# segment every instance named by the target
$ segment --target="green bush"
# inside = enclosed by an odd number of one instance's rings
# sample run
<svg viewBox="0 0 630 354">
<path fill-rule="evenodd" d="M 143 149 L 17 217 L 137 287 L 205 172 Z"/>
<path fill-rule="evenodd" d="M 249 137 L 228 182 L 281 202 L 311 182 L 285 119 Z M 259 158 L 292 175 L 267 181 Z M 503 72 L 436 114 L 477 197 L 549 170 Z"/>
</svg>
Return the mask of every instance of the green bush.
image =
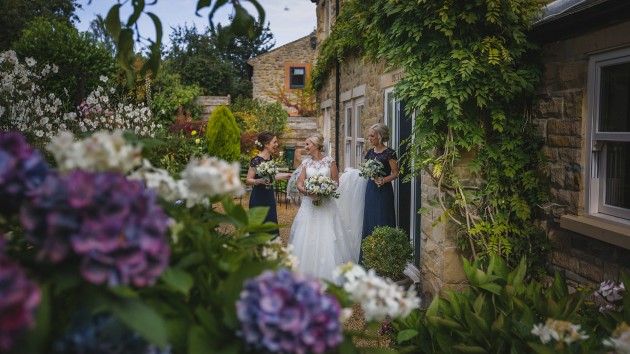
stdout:
<svg viewBox="0 0 630 354">
<path fill-rule="evenodd" d="M 362 241 L 362 252 L 363 262 L 366 268 L 374 269 L 379 275 L 388 277 L 394 280 L 399 280 L 403 277 L 403 272 L 406 266 L 413 258 L 413 249 L 408 236 L 402 229 L 385 226 L 381 226 L 374 229 L 373 233 Z"/>
<path fill-rule="evenodd" d="M 249 132 L 254 132 L 269 131 L 274 133 L 279 136 L 288 128 L 287 125 L 288 114 L 279 102 L 270 103 L 257 99 L 240 98 L 240 96 L 229 106 L 234 115 L 238 125 L 242 133 Z"/>
<path fill-rule="evenodd" d="M 485 271 L 480 268 L 481 262 L 471 263 L 464 259 L 464 267 L 469 285 L 464 291 L 442 291 L 425 310 L 417 310 L 405 319 L 396 321 L 392 324 L 395 329 L 394 346 L 403 353 L 608 353 L 611 349 L 606 349 L 602 340 L 610 337 L 617 326 L 630 317 L 630 297 L 623 297 L 623 311 L 597 311 L 597 306 L 587 301 L 592 293 L 588 288 L 570 292 L 564 275 L 557 273 L 549 285 L 537 280 L 527 281 L 527 262 L 524 257 L 518 266 L 512 271 L 501 257 L 493 254 Z M 551 338 L 545 343 L 532 331 L 536 325 L 540 328 L 543 324 L 555 334 L 560 334 L 559 338 Z M 587 334 L 588 338 L 582 338 L 579 334 Z M 626 284 L 628 278 L 622 275 Z"/>
<path fill-rule="evenodd" d="M 208 144 L 208 154 L 229 161 L 239 161 L 240 157 L 240 131 L 230 110 L 225 106 L 220 106 L 215 109 L 210 116 L 206 130 L 206 137 Z"/>
</svg>

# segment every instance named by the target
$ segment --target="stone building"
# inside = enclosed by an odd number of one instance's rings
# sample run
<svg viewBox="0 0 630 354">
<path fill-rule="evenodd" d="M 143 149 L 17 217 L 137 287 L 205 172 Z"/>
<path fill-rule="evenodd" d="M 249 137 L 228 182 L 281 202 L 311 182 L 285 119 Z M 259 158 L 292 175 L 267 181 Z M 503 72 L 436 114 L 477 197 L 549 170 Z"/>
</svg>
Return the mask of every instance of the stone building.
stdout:
<svg viewBox="0 0 630 354">
<path fill-rule="evenodd" d="M 630 266 L 630 2 L 623 0 L 566 0 L 552 2 L 546 7 L 544 17 L 536 23 L 532 34 L 542 46 L 545 69 L 544 79 L 538 91 L 539 105 L 534 117 L 545 141 L 545 153 L 548 158 L 551 178 L 550 204 L 546 206 L 547 218 L 542 223 L 556 244 L 552 258 L 552 265 L 557 270 L 565 271 L 567 278 L 579 283 L 600 282 L 604 280 L 619 280 L 621 269 L 629 274 Z"/>
<path fill-rule="evenodd" d="M 630 2 L 623 0 L 557 0 L 544 7 L 545 16 L 534 25 L 532 36 L 542 44 L 546 76 L 538 91 L 540 102 L 534 118 L 545 140 L 552 185 L 546 219 L 539 222 L 557 244 L 551 262 L 554 269 L 566 272 L 568 278 L 580 283 L 598 283 L 606 279 L 619 279 L 619 270 L 630 268 L 630 159 L 630 40 Z M 397 69 L 386 73 L 384 63 L 374 64 L 349 56 L 331 70 L 323 88 L 318 93 L 318 122 L 340 167 L 356 167 L 369 148 L 366 143 L 367 129 L 376 122 L 387 123 L 392 134 L 390 146 L 396 149 L 401 141 L 410 135 L 412 118 L 404 116 L 404 104 L 393 96 L 394 85 L 404 74 Z M 409 233 L 415 248 L 415 261 L 422 274 L 422 292 L 429 297 L 444 289 L 459 289 L 465 281 L 456 235 L 448 223 L 436 222 L 440 211 L 419 215 L 415 212 L 436 198 L 437 189 L 428 176 L 419 175 L 404 183 L 398 178 L 395 188 L 398 225 Z M 316 6 L 318 43 L 330 34 L 340 0 L 311 0 Z M 456 168 L 458 173 L 468 174 L 467 168 L 464 162 Z M 602 132 L 592 128 L 608 124 L 608 130 Z"/>
<path fill-rule="evenodd" d="M 316 39 L 312 33 L 306 36 L 262 54 L 249 60 L 248 64 L 252 67 L 252 74 L 253 98 L 271 102 L 281 102 L 289 115 L 288 124 L 289 130 L 280 137 L 281 144 L 288 147 L 301 147 L 306 137 L 317 131 L 317 125 L 312 113 L 314 97 L 304 93 L 310 81 L 311 69 L 317 56 Z M 305 105 L 300 99 L 308 101 Z"/>
</svg>

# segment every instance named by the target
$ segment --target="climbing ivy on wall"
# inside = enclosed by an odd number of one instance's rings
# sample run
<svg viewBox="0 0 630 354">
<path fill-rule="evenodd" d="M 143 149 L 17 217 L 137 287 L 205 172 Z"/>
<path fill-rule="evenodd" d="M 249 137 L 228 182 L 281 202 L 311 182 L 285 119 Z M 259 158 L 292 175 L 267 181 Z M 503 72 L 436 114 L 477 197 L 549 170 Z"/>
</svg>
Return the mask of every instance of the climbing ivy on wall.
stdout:
<svg viewBox="0 0 630 354">
<path fill-rule="evenodd" d="M 350 0 L 344 2 L 332 34 L 323 44 L 313 78 L 316 88 L 321 88 L 336 59 L 341 59 L 350 53 L 360 53 L 373 60 L 385 60 L 390 66 L 404 68 L 404 77 L 396 86 L 395 95 L 405 102 L 409 113 L 415 112 L 413 140 L 408 141 L 410 153 L 403 157 L 404 168 L 416 175 L 424 171 L 431 177 L 442 192 L 435 201 L 435 206 L 443 210 L 441 221 L 450 221 L 461 228 L 461 247 L 469 252 L 473 258 L 486 259 L 492 254 L 499 254 L 513 265 L 517 265 L 521 257 L 527 255 L 531 270 L 542 273 L 550 245 L 543 231 L 536 226 L 534 220 L 545 198 L 542 169 L 542 144 L 530 119 L 530 111 L 534 89 L 542 75 L 536 46 L 528 40 L 527 33 L 541 7 L 537 0 Z M 464 178 L 454 170 L 465 152 L 471 152 L 474 157 L 466 163 L 476 179 Z"/>
</svg>

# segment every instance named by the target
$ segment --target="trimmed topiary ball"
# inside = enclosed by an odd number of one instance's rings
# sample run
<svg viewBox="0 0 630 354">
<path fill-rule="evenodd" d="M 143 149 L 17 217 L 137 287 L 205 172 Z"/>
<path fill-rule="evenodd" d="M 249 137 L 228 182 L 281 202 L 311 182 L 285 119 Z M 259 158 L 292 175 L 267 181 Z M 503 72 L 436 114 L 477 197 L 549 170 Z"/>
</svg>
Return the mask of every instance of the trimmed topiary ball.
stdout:
<svg viewBox="0 0 630 354">
<path fill-rule="evenodd" d="M 362 257 L 365 268 L 375 270 L 377 274 L 395 280 L 399 280 L 403 278 L 403 272 L 406 266 L 413 258 L 413 248 L 410 242 L 410 238 L 402 229 L 385 226 L 381 226 L 375 228 L 372 234 L 362 241 Z"/>
</svg>

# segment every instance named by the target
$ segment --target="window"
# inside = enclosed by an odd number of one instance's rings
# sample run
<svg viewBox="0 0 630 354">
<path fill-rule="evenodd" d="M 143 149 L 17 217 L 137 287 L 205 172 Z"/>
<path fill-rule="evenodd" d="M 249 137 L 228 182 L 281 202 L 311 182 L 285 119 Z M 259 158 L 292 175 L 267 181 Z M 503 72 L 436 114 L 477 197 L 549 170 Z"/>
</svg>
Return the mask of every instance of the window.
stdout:
<svg viewBox="0 0 630 354">
<path fill-rule="evenodd" d="M 291 67 L 290 70 L 290 88 L 292 89 L 299 88 L 303 88 L 305 87 L 306 79 L 306 68 L 304 67 Z"/>
<path fill-rule="evenodd" d="M 589 101 L 591 109 L 591 119 L 589 123 L 590 139 L 589 143 L 592 153 L 590 161 L 589 199 L 588 210 L 590 214 L 596 214 L 621 218 L 630 220 L 630 48 L 594 56 L 590 60 L 589 69 Z"/>
<path fill-rule="evenodd" d="M 345 102 L 344 109 L 345 143 L 344 166 L 357 168 L 358 164 L 362 162 L 364 145 L 365 141 L 363 137 L 362 126 L 363 107 L 364 107 L 363 99 L 356 99 Z"/>
</svg>

